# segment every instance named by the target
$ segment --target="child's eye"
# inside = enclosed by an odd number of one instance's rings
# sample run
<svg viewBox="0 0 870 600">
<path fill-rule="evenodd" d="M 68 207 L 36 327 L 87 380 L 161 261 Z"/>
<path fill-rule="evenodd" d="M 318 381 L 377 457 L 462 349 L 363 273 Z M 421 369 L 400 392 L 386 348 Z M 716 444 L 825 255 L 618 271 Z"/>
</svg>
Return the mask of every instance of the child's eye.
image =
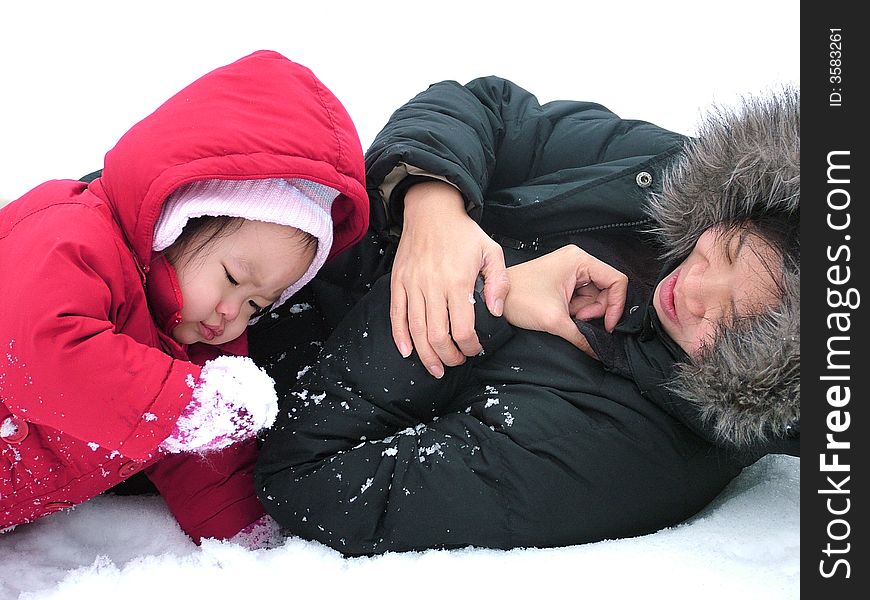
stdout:
<svg viewBox="0 0 870 600">
<path fill-rule="evenodd" d="M 234 286 L 238 286 L 239 285 L 237 281 L 230 273 L 226 267 L 224 267 L 225 272 L 227 280 Z"/>
<path fill-rule="evenodd" d="M 265 312 L 268 308 L 268 306 L 263 307 L 256 304 L 253 300 L 249 300 L 249 305 L 253 308 L 254 312 L 253 311 L 252 317 L 257 316 Z"/>
</svg>

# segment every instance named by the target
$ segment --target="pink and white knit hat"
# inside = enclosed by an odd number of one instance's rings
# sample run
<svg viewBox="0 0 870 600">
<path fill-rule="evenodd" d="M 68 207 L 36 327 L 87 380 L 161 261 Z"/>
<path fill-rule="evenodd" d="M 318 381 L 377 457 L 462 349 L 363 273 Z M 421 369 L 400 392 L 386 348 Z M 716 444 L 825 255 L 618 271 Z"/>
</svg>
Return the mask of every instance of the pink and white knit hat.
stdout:
<svg viewBox="0 0 870 600">
<path fill-rule="evenodd" d="M 153 246 L 154 251 L 164 250 L 178 238 L 189 219 L 204 216 L 228 216 L 292 226 L 310 234 L 318 239 L 317 251 L 311 265 L 302 277 L 284 291 L 271 307 L 276 308 L 312 279 L 324 264 L 331 248 L 333 239 L 333 224 L 331 216 L 331 204 L 340 193 L 327 186 L 303 179 L 228 180 L 203 180 L 184 185 L 171 194 L 165 203 L 155 228 Z M 255 317 L 250 323 L 257 322 Z"/>
</svg>

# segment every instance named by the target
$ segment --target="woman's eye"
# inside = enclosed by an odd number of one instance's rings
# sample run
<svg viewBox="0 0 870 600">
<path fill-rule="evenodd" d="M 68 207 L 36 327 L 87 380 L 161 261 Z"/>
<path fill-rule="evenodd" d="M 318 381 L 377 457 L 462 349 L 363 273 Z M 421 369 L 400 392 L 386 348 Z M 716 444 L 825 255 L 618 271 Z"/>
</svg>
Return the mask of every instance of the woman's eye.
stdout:
<svg viewBox="0 0 870 600">
<path fill-rule="evenodd" d="M 748 235 L 748 231 L 744 231 L 730 240 L 726 247 L 726 257 L 729 263 L 733 265 L 738 259 L 745 242 Z"/>
<path fill-rule="evenodd" d="M 238 282 L 237 281 L 230 273 L 226 268 L 224 268 L 227 280 L 234 286 L 238 286 Z"/>
<path fill-rule="evenodd" d="M 736 253 L 739 243 L 737 243 L 732 239 L 725 245 L 724 250 L 724 256 L 726 260 L 729 265 L 733 265 L 736 257 Z"/>
</svg>

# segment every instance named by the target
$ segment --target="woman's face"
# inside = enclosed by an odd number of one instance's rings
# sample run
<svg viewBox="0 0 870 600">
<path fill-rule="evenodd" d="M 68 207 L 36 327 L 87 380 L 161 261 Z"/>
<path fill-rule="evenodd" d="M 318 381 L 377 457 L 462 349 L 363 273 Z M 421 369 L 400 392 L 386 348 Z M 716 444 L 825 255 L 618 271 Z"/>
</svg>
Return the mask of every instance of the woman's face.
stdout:
<svg viewBox="0 0 870 600">
<path fill-rule="evenodd" d="M 174 263 L 183 300 L 182 321 L 172 331 L 173 339 L 182 344 L 201 342 L 212 345 L 226 343 L 240 336 L 255 312 L 275 302 L 283 291 L 303 276 L 312 262 L 315 249 L 305 243 L 305 234 L 296 228 L 258 221 L 245 220 L 239 228 L 226 235 L 219 235 L 195 254 L 182 256 Z"/>
<path fill-rule="evenodd" d="M 667 334 L 692 358 L 699 358 L 705 346 L 713 341 L 719 327 L 731 325 L 737 318 L 756 314 L 780 301 L 778 282 L 782 276 L 779 257 L 774 249 L 762 238 L 747 228 L 727 231 L 717 227 L 708 229 L 701 235 L 689 256 L 656 286 L 653 298 L 653 305 Z"/>
</svg>

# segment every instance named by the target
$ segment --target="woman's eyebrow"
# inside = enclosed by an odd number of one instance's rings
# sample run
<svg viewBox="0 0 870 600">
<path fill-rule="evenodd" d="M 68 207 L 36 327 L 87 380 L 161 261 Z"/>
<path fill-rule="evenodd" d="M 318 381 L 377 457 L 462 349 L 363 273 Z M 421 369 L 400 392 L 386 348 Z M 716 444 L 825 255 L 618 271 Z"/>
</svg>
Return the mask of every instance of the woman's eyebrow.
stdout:
<svg viewBox="0 0 870 600">
<path fill-rule="evenodd" d="M 740 234 L 738 241 L 738 245 L 735 250 L 735 260 L 739 256 L 748 239 L 750 234 L 748 230 L 744 229 Z"/>
</svg>

